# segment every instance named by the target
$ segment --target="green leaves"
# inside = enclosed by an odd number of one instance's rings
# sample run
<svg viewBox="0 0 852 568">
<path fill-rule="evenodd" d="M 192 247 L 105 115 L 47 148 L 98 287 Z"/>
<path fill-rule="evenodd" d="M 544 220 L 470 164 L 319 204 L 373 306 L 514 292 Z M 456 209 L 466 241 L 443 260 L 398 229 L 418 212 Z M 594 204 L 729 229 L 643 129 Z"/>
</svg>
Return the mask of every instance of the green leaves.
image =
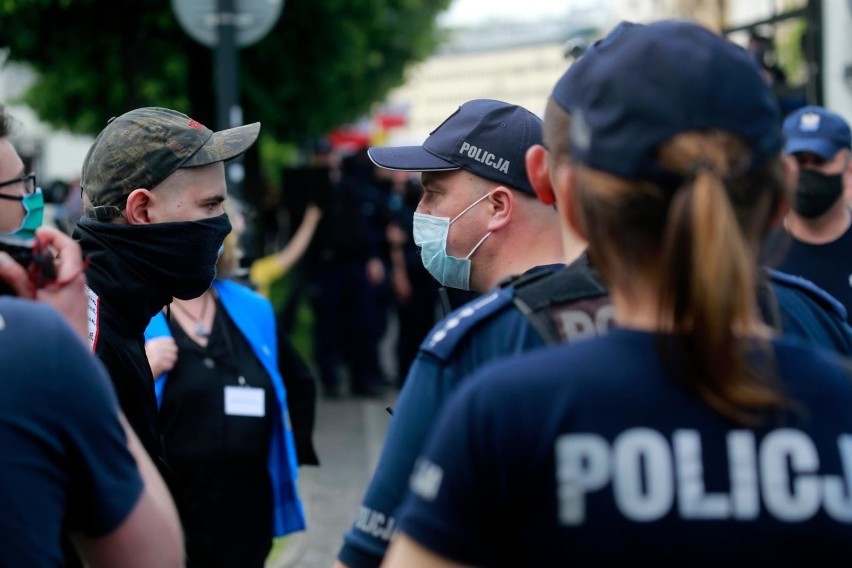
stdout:
<svg viewBox="0 0 852 568">
<path fill-rule="evenodd" d="M 214 125 L 213 51 L 189 39 L 175 20 L 169 0 L 0 0 L 0 41 L 8 45 L 11 60 L 30 64 L 40 77 L 23 98 L 45 122 L 81 133 L 97 134 L 108 118 L 140 105 L 168 106 L 187 112 L 203 122 Z M 245 120 L 263 122 L 263 135 L 294 142 L 318 135 L 364 114 L 394 86 L 402 82 L 405 66 L 428 55 L 435 44 L 434 19 L 451 0 L 286 0 L 282 15 L 270 33 L 259 42 L 240 51 L 240 72 Z"/>
</svg>

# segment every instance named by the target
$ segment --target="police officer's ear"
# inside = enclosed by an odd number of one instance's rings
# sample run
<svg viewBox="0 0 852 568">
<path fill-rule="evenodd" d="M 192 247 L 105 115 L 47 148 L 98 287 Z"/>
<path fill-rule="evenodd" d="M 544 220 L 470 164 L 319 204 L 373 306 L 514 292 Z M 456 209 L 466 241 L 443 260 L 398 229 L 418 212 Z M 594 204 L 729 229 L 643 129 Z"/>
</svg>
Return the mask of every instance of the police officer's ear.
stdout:
<svg viewBox="0 0 852 568">
<path fill-rule="evenodd" d="M 546 205 L 553 205 L 555 202 L 555 197 L 548 173 L 548 150 L 541 145 L 533 145 L 527 151 L 525 155 L 525 162 L 528 178 L 540 201 Z"/>
<path fill-rule="evenodd" d="M 150 212 L 154 199 L 153 194 L 148 189 L 140 188 L 131 192 L 127 198 L 125 210 L 125 216 L 128 224 L 135 225 L 152 223 Z"/>
<path fill-rule="evenodd" d="M 498 185 L 492 189 L 488 195 L 487 200 L 491 213 L 491 217 L 487 226 L 487 231 L 495 231 L 507 225 L 511 219 L 513 210 L 515 206 L 516 197 L 511 190 L 504 186 Z"/>
</svg>

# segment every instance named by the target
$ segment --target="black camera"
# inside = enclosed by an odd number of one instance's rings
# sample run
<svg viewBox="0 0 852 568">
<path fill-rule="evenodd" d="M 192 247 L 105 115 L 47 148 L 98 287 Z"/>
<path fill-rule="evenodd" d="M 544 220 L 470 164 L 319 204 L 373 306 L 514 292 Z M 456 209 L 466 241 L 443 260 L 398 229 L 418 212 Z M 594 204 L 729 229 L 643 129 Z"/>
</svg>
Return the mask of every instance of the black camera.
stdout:
<svg viewBox="0 0 852 568">
<path fill-rule="evenodd" d="M 56 280 L 56 271 L 53 253 L 37 239 L 22 240 L 4 235 L 0 235 L 0 250 L 9 254 L 15 261 L 26 269 L 30 280 L 36 289 L 42 287 Z M 7 295 L 16 295 L 13 289 L 4 281 L 0 278 L 0 294 Z"/>
</svg>

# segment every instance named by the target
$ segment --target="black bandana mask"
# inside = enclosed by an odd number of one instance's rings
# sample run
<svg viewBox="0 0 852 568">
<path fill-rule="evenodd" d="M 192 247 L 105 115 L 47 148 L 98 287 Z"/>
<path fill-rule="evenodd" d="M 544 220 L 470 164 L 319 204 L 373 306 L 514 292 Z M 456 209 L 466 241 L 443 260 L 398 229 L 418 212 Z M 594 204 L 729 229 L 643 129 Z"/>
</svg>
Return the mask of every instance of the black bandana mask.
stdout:
<svg viewBox="0 0 852 568">
<path fill-rule="evenodd" d="M 792 207 L 801 217 L 811 219 L 819 217 L 826 212 L 836 203 L 843 193 L 843 174 L 827 175 L 808 170 L 801 170 Z"/>
<path fill-rule="evenodd" d="M 185 300 L 198 297 L 209 288 L 216 274 L 216 265 L 220 249 L 226 236 L 231 232 L 231 225 L 227 214 L 198 221 L 161 223 L 136 225 L 105 223 L 82 218 L 78 224 L 96 234 L 129 264 L 150 279 L 152 284 L 170 296 Z"/>
</svg>

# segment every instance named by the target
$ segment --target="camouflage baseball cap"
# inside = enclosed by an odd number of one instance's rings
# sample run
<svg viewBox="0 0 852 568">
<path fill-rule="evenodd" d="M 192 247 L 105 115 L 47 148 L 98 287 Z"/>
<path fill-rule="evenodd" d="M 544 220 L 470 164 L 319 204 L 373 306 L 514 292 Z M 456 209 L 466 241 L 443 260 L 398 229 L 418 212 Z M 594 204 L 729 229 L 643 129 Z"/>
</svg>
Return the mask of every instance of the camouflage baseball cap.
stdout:
<svg viewBox="0 0 852 568">
<path fill-rule="evenodd" d="M 121 216 L 128 195 L 137 188 L 152 189 L 180 168 L 206 165 L 231 159 L 245 152 L 255 141 L 259 133 L 260 122 L 215 132 L 182 113 L 165 108 L 147 107 L 133 110 L 111 119 L 98 136 L 84 159 L 81 180 L 82 190 L 92 203 L 86 211 L 87 217 L 105 221 Z"/>
</svg>

